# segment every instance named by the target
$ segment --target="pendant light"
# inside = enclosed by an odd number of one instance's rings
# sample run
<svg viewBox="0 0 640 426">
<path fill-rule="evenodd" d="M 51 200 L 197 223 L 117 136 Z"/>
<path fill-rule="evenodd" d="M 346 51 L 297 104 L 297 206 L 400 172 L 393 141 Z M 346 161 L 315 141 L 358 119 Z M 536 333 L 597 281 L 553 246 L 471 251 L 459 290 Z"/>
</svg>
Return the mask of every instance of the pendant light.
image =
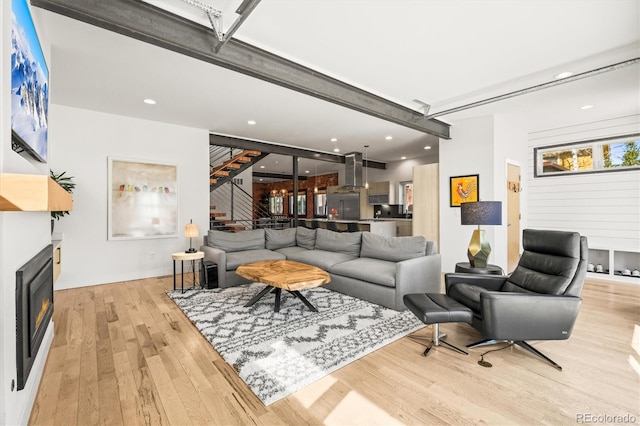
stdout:
<svg viewBox="0 0 640 426">
<path fill-rule="evenodd" d="M 365 145 L 364 147 L 365 149 L 364 164 L 365 184 L 365 189 L 369 189 L 368 177 L 367 162 L 367 152 L 369 145 Z"/>
</svg>

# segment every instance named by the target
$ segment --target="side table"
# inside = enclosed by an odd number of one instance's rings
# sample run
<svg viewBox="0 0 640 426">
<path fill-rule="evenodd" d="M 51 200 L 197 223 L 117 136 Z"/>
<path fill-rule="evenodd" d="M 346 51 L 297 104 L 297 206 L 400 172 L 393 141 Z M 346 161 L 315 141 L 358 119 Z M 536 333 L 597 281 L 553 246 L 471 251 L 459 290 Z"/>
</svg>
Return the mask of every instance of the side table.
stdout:
<svg viewBox="0 0 640 426">
<path fill-rule="evenodd" d="M 471 267 L 470 262 L 456 262 L 455 272 L 458 273 L 484 274 L 495 275 L 504 275 L 503 269 L 497 265 L 487 264 L 487 268 L 483 268 Z"/>
<path fill-rule="evenodd" d="M 173 265 L 173 289 L 176 290 L 176 260 L 181 261 L 181 290 L 184 294 L 184 261 L 189 260 L 192 262 L 193 280 L 194 287 L 196 285 L 195 272 L 195 261 L 199 259 L 202 261 L 204 258 L 204 252 L 198 251 L 192 253 L 184 252 L 180 252 L 172 253 Z"/>
</svg>

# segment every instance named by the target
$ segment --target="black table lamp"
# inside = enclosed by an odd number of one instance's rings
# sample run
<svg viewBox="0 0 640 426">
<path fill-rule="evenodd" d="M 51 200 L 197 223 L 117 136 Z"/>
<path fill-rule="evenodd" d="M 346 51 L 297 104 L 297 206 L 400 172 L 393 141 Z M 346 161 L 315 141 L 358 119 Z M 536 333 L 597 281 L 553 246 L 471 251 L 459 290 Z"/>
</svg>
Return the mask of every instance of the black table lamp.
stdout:
<svg viewBox="0 0 640 426">
<path fill-rule="evenodd" d="M 478 268 L 486 268 L 488 259 L 491 249 L 489 242 L 485 239 L 485 231 L 480 228 L 481 225 L 502 225 L 502 202 L 498 201 L 477 201 L 479 202 L 461 203 L 461 225 L 476 225 L 479 227 L 473 232 L 467 254 L 471 267 Z"/>
</svg>

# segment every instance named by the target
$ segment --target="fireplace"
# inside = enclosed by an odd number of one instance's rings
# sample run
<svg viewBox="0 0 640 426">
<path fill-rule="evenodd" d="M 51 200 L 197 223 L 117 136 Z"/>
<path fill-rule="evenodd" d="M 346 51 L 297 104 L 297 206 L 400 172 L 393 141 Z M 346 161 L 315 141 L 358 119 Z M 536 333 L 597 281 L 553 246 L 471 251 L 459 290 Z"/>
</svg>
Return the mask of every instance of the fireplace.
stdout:
<svg viewBox="0 0 640 426">
<path fill-rule="evenodd" d="M 18 391 L 23 389 L 53 313 L 53 272 L 52 245 L 48 245 L 16 272 L 16 331 L 17 385 Z"/>
</svg>

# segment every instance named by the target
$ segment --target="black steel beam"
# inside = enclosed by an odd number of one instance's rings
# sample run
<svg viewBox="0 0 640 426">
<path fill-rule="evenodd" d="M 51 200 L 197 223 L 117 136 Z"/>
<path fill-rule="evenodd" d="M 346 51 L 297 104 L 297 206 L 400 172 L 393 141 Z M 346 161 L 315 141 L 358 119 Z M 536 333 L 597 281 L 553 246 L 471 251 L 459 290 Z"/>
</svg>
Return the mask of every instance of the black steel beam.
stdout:
<svg viewBox="0 0 640 426">
<path fill-rule="evenodd" d="M 282 174 L 266 172 L 259 172 L 255 171 L 252 173 L 253 177 L 263 178 L 276 179 L 289 180 L 293 180 L 293 175 L 291 174 Z M 298 176 L 298 180 L 308 180 L 308 176 Z"/>
<path fill-rule="evenodd" d="M 234 148 L 238 148 L 248 150 L 253 150 L 275 154 L 305 158 L 328 162 L 345 164 L 345 159 L 343 155 L 332 154 L 288 146 L 279 145 L 233 137 L 224 135 L 210 134 L 210 145 L 224 146 Z M 379 169 L 386 169 L 386 163 L 369 160 L 363 163 L 364 167 Z"/>
<path fill-rule="evenodd" d="M 31 0 L 32 5 L 158 46 L 275 84 L 385 120 L 445 139 L 450 139 L 449 125 L 439 120 L 426 118 L 423 114 L 326 75 L 233 38 L 221 46 L 212 30 L 139 0 Z"/>
</svg>

